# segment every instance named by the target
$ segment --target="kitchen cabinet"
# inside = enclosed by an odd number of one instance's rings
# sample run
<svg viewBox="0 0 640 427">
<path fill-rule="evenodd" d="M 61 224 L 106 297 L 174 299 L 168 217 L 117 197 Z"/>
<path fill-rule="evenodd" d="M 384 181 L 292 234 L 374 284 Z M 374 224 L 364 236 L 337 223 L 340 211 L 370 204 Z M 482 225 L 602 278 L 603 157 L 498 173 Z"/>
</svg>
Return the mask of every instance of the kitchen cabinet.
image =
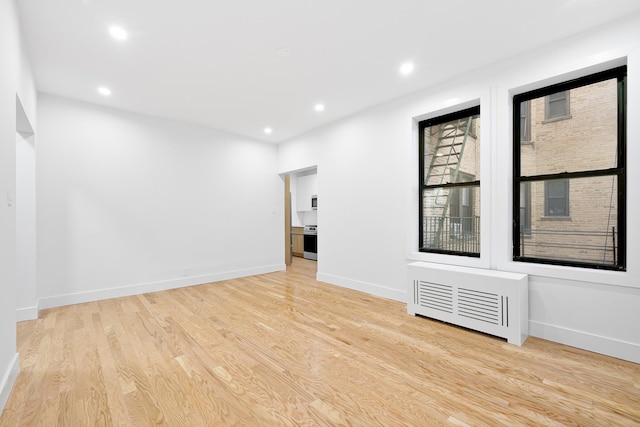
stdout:
<svg viewBox="0 0 640 427">
<path fill-rule="evenodd" d="M 292 255 L 295 256 L 302 257 L 304 250 L 304 240 L 303 231 L 304 227 L 292 227 Z"/>
<path fill-rule="evenodd" d="M 301 176 L 297 178 L 297 196 L 296 205 L 297 211 L 312 211 L 311 198 L 313 195 L 317 195 L 317 174 L 312 174 L 308 175 Z"/>
</svg>

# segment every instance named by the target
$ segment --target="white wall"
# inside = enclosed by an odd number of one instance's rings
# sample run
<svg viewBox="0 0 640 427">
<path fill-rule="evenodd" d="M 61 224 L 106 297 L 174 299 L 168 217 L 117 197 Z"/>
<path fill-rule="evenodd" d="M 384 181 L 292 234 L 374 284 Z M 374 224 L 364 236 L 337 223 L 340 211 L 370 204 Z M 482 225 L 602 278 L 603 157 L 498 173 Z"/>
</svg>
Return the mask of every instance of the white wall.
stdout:
<svg viewBox="0 0 640 427">
<path fill-rule="evenodd" d="M 14 203 L 7 203 L 7 192 L 14 196 L 16 185 L 16 128 L 17 124 L 16 95 L 22 102 L 27 117 L 35 129 L 35 88 L 27 56 L 21 35 L 15 2 L 11 0 L 0 0 L 0 157 L 0 411 L 3 409 L 18 372 L 19 365 L 16 350 L 16 257 L 16 212 Z"/>
<path fill-rule="evenodd" d="M 17 321 L 37 318 L 36 267 L 36 190 L 35 139 L 33 134 L 21 132 L 16 132 L 16 199 L 15 203 L 16 215 L 16 235 L 17 257 L 16 271 L 17 305 Z"/>
<path fill-rule="evenodd" d="M 628 226 L 628 269 L 626 273 L 517 263 L 511 261 L 511 98 L 514 94 L 624 63 L 628 63 L 628 118 L 637 117 L 640 111 L 640 21 L 640 13 L 512 59 L 451 80 L 447 83 L 371 109 L 281 144 L 278 159 L 279 171 L 295 170 L 309 164 L 318 164 L 322 195 L 321 228 L 322 238 L 319 243 L 318 279 L 405 302 L 408 285 L 405 278 L 407 262 L 417 260 L 530 273 L 530 330 L 533 335 L 630 360 L 640 362 L 640 268 L 640 240 L 640 227 L 630 214 Z M 476 104 L 481 105 L 482 135 L 482 255 L 480 259 L 418 253 L 418 190 L 417 121 Z M 640 211 L 640 169 L 633 166 L 640 163 L 640 122 L 629 119 L 628 124 L 628 213 Z"/>
<path fill-rule="evenodd" d="M 284 269 L 283 214 L 283 182 L 276 172 L 277 146 L 213 130 L 157 119 L 42 94 L 38 102 L 40 118 L 37 155 L 38 293 L 41 308 L 225 279 Z"/>
</svg>

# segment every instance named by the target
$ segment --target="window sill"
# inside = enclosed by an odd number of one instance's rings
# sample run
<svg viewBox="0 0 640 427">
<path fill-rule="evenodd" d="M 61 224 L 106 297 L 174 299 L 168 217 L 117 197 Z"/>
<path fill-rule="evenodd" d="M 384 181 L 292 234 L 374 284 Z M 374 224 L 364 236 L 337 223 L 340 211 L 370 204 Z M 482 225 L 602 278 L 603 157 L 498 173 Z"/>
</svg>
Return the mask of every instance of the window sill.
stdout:
<svg viewBox="0 0 640 427">
<path fill-rule="evenodd" d="M 412 251 L 407 253 L 406 260 L 410 262 L 422 261 L 448 265 L 453 265 L 476 268 L 490 268 L 490 266 L 487 259 L 483 259 L 482 257 L 453 255 L 428 252 Z"/>
<path fill-rule="evenodd" d="M 605 270 L 589 268 L 554 265 L 511 260 L 504 262 L 498 263 L 498 270 L 529 274 L 543 280 L 546 279 L 558 279 L 567 280 L 573 282 L 583 282 L 606 286 L 617 286 L 640 289 L 639 281 L 633 279 L 638 275 L 623 271 Z"/>
<path fill-rule="evenodd" d="M 543 120 L 542 123 L 543 124 L 551 123 L 560 121 L 567 120 L 572 118 L 572 115 L 565 115 L 567 116 L 562 116 L 550 118 Z"/>
<path fill-rule="evenodd" d="M 540 217 L 540 220 L 545 221 L 572 221 L 572 217 L 570 216 L 561 216 L 557 215 L 559 216 L 546 216 Z"/>
</svg>

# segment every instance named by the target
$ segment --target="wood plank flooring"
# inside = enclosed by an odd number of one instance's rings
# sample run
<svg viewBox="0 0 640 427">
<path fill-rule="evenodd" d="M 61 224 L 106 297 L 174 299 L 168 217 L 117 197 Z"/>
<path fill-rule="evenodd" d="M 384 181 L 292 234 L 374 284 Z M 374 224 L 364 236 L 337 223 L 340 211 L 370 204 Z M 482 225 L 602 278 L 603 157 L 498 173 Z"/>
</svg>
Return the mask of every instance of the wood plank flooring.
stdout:
<svg viewBox="0 0 640 427">
<path fill-rule="evenodd" d="M 314 281 L 316 262 L 296 258 L 288 271 L 173 290 L 44 310 L 38 320 L 18 323 L 18 347 L 22 368 L 0 421 L 0 426 L 334 426 L 529 425 L 640 426 L 640 365 L 529 337 L 522 348 L 498 339 L 427 319 L 407 315 L 404 304 Z"/>
</svg>

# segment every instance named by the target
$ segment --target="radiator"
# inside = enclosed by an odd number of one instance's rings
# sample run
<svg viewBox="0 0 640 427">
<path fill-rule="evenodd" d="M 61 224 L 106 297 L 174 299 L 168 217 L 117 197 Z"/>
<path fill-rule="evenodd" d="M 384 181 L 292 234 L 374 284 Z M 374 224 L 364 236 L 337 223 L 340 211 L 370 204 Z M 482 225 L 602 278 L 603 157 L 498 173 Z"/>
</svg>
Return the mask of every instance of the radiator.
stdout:
<svg viewBox="0 0 640 427">
<path fill-rule="evenodd" d="M 420 315 L 507 339 L 510 344 L 522 345 L 528 335 L 528 275 L 522 274 L 421 262 L 408 264 L 408 278 L 410 289 L 407 310 L 410 315 Z"/>
</svg>

